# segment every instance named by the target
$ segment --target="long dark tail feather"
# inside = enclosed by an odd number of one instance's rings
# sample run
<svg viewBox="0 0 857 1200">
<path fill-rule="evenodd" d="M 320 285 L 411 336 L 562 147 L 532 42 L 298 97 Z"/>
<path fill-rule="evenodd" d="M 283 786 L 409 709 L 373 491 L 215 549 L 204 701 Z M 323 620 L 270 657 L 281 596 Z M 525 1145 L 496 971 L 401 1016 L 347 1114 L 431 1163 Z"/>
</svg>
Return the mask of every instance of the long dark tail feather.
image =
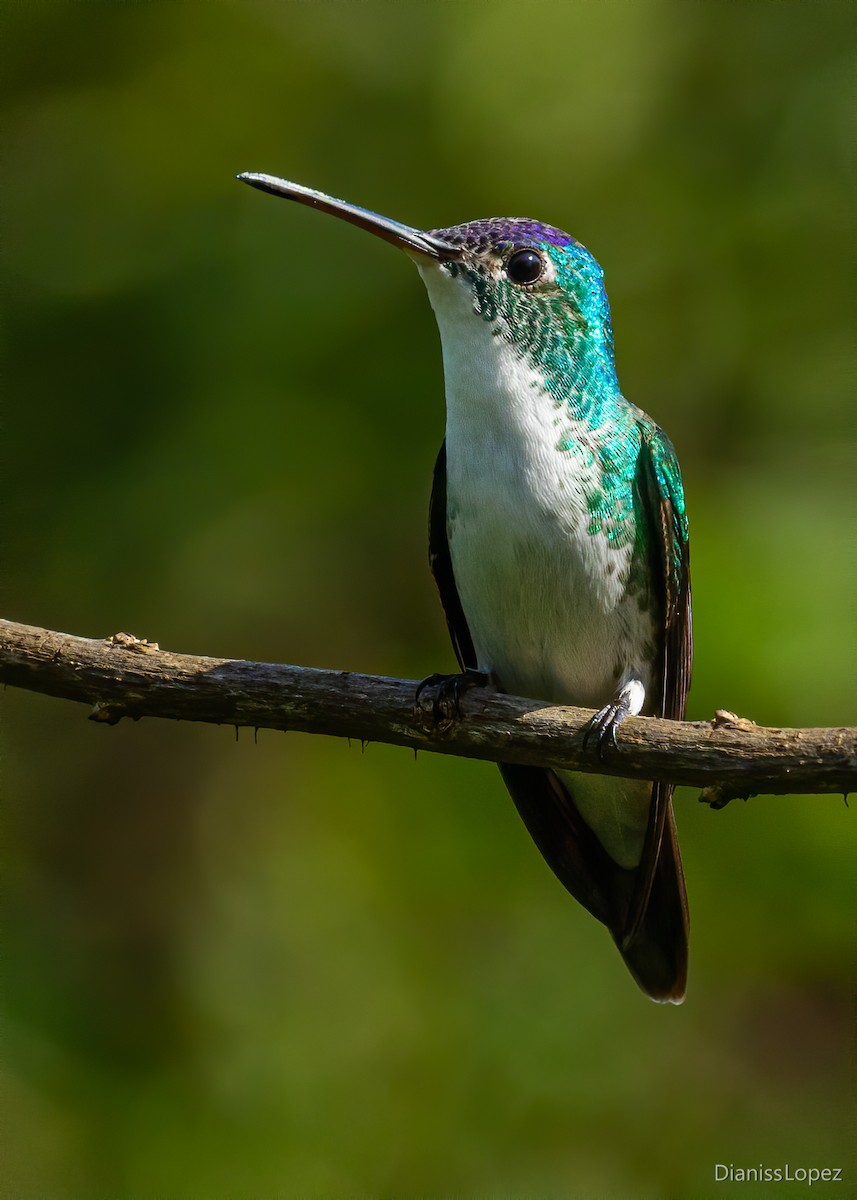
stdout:
<svg viewBox="0 0 857 1200">
<path fill-rule="evenodd" d="M 622 957 L 640 987 L 655 1000 L 680 1004 L 685 997 L 688 957 L 688 914 L 684 880 L 671 801 L 669 799 L 667 817 L 648 900 L 640 921 L 631 936 L 617 943 Z"/>
<path fill-rule="evenodd" d="M 687 905 L 671 802 L 666 796 L 667 814 L 648 893 L 641 908 L 639 900 L 639 869 L 631 870 L 616 865 L 581 816 L 566 785 L 550 770 L 513 764 L 500 764 L 501 775 L 530 834 L 556 877 L 589 912 L 608 927 L 630 972 L 642 990 L 655 1001 L 681 1003 L 685 993 L 687 969 Z"/>
</svg>

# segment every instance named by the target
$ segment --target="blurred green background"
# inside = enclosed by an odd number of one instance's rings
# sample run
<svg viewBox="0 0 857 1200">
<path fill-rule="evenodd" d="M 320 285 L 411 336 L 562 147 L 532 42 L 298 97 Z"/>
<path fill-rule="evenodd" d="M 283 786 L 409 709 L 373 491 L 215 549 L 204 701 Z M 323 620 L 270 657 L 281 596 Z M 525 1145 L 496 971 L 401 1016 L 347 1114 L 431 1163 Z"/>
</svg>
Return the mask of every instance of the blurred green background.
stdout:
<svg viewBox="0 0 857 1200">
<path fill-rule="evenodd" d="M 533 215 L 574 231 L 605 266 L 623 390 L 670 431 L 683 465 L 691 515 L 697 656 L 690 717 L 727 707 L 767 725 L 853 723 L 853 340 L 850 118 L 855 40 L 850 4 L 610 2 L 222 3 L 9 4 L 4 14 L 4 289 L 7 355 L 3 440 L 3 615 L 97 638 L 124 629 L 174 650 L 420 677 L 453 664 L 426 560 L 425 508 L 444 421 L 438 336 L 420 281 L 405 257 L 348 226 L 248 190 L 233 180 L 239 170 L 277 172 L 426 228 L 499 213 Z M 3 1195 L 18 1198 L 381 1196 L 688 1197 L 770 1194 L 765 1187 L 714 1182 L 714 1164 L 843 1167 L 853 1183 L 854 816 L 838 797 L 764 797 L 711 814 L 686 790 L 676 797 L 692 911 L 691 987 L 683 1009 L 657 1008 L 637 992 L 604 930 L 570 900 L 543 865 L 490 766 L 326 739 L 155 722 L 97 728 L 82 707 L 8 689 L 1 697 L 6 921 Z"/>
</svg>

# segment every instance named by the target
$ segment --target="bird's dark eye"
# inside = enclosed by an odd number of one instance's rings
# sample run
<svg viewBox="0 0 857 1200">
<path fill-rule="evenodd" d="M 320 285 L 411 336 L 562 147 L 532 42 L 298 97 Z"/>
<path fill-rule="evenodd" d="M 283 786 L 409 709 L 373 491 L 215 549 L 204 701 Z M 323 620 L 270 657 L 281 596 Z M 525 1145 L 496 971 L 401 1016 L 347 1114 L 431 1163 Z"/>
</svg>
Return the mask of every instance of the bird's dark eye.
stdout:
<svg viewBox="0 0 857 1200">
<path fill-rule="evenodd" d="M 509 258 L 505 268 L 507 277 L 513 282 L 520 285 L 532 284 L 538 280 L 544 271 L 544 263 L 540 254 L 531 249 L 524 249 L 516 252 Z"/>
</svg>

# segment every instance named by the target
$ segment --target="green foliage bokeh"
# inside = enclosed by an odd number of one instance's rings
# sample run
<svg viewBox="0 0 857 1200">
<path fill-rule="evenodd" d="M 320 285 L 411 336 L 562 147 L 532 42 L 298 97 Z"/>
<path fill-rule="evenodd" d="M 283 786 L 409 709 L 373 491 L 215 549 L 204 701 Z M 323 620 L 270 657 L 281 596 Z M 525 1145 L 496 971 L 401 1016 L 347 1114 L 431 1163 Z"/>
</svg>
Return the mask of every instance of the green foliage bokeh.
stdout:
<svg viewBox="0 0 857 1200">
<path fill-rule="evenodd" d="M 4 12 L 4 295 L 7 322 L 3 452 L 3 614 L 94 637 L 125 629 L 175 650 L 421 677 L 453 663 L 425 557 L 425 506 L 444 419 L 438 335 L 420 283 L 406 258 L 350 227 L 239 186 L 239 170 L 279 173 L 426 228 L 499 213 L 532 215 L 574 231 L 606 268 L 623 390 L 668 429 L 682 460 L 691 518 L 697 656 L 690 716 L 727 706 L 762 723 L 800 726 L 854 723 L 850 624 L 853 328 L 849 176 L 853 11 L 837 3 L 604 2 L 210 3 L 29 3 Z M 715 1163 L 848 1167 L 853 966 L 853 816 L 837 797 L 763 797 L 712 815 L 684 790 L 676 797 L 692 913 L 691 989 L 683 1009 L 659 1009 L 636 992 L 605 932 L 564 894 L 531 845 L 494 770 L 484 765 L 321 739 L 148 722 L 96 728 L 76 706 L 10 690 L 1 697 L 6 921 L 3 1196 L 69 1198 L 487 1195 L 601 1197 L 747 1195 L 748 1185 L 714 1184 Z"/>
</svg>

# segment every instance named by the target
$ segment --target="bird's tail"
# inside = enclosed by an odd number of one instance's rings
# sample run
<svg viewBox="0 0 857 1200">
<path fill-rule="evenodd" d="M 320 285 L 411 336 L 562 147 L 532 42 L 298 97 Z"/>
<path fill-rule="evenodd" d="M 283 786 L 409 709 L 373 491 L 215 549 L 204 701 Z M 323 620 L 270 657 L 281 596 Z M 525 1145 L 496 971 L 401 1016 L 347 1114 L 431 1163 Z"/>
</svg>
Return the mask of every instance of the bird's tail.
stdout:
<svg viewBox="0 0 857 1200">
<path fill-rule="evenodd" d="M 630 972 L 642 990 L 655 1001 L 681 1003 L 686 988 L 688 923 L 686 896 L 671 801 L 671 789 L 665 785 L 653 784 L 652 817 L 640 867 L 625 869 L 614 862 L 579 813 L 569 788 L 551 770 L 514 764 L 500 764 L 501 773 L 527 829 L 551 869 L 568 891 L 609 929 Z"/>
</svg>

